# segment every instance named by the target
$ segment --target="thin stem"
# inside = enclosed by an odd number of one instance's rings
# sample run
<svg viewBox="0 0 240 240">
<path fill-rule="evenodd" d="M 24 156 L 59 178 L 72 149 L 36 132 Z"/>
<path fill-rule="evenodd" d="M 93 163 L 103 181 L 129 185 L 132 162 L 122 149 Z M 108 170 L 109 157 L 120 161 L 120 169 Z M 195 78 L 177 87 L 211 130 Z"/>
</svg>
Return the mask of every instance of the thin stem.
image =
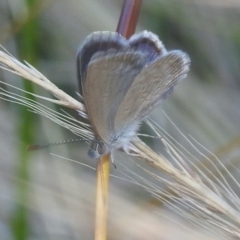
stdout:
<svg viewBox="0 0 240 240">
<path fill-rule="evenodd" d="M 95 234 L 95 240 L 105 240 L 107 235 L 107 219 L 108 199 L 108 194 L 109 176 L 110 156 L 109 154 L 104 156 L 98 161 L 97 174 L 97 184 L 96 205 L 96 213 Z"/>
<path fill-rule="evenodd" d="M 126 37 L 126 38 L 130 38 L 132 34 L 134 34 L 136 27 L 140 11 L 142 0 L 126 0 L 124 3 L 120 17 L 117 29 L 117 32 Z"/>
</svg>

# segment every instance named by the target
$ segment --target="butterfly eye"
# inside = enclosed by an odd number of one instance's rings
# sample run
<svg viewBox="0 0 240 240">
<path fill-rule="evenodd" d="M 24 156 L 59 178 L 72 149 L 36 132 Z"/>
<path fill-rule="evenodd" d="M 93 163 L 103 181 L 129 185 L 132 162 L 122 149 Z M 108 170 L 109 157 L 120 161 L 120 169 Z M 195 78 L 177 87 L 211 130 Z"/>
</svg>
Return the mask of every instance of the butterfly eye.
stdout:
<svg viewBox="0 0 240 240">
<path fill-rule="evenodd" d="M 98 142 L 97 149 L 97 153 L 98 151 L 99 155 L 104 155 L 107 151 L 106 145 L 102 142 Z"/>
</svg>

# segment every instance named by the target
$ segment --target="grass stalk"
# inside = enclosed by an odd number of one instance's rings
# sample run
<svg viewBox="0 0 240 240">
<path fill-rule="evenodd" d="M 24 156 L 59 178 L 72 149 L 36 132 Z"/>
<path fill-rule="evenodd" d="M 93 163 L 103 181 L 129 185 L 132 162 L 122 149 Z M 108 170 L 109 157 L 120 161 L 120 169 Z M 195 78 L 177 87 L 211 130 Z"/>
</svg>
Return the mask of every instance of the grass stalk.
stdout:
<svg viewBox="0 0 240 240">
<path fill-rule="evenodd" d="M 109 177 L 110 157 L 110 155 L 108 154 L 99 159 L 97 169 L 97 188 L 96 199 L 96 203 L 95 234 L 95 240 L 105 240 L 107 236 L 107 220 L 108 200 L 108 195 Z"/>
</svg>

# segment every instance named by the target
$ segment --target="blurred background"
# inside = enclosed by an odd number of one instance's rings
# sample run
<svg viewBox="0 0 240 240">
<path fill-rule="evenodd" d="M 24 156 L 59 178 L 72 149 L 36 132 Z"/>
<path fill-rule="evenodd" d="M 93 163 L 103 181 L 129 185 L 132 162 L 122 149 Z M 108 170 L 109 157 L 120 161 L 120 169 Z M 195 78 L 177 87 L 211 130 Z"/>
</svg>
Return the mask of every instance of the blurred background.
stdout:
<svg viewBox="0 0 240 240">
<path fill-rule="evenodd" d="M 161 0 L 143 1 L 137 32 L 146 29 L 158 34 L 167 49 L 180 49 L 188 53 L 192 61 L 190 75 L 176 87 L 174 92 L 151 116 L 164 129 L 200 159 L 204 156 L 193 150 L 164 114 L 163 110 L 186 137 L 191 136 L 210 151 L 216 154 L 238 180 L 238 168 L 240 152 L 240 31 L 239 27 L 240 15 L 240 4 L 239 0 L 225 1 L 221 0 L 209 1 L 179 0 L 175 1 Z M 95 185 L 95 170 L 67 160 L 63 158 L 69 158 L 96 168 L 96 163 L 87 157 L 88 146 L 84 143 L 59 146 L 33 152 L 26 152 L 28 144 L 53 142 L 77 138 L 72 133 L 47 119 L 32 113 L 25 107 L 0 99 L 0 240 L 21 239 L 94 239 Z M 91 0 L 66 0 L 1 0 L 0 5 L 0 44 L 20 61 L 26 60 L 60 88 L 73 97 L 79 100 L 76 73 L 76 54 L 80 44 L 90 32 L 106 30 L 115 31 L 120 14 L 123 1 Z M 177 231 L 178 216 L 172 216 L 164 203 L 156 199 L 141 186 L 122 179 L 130 174 L 126 169 L 146 178 L 136 167 L 135 161 L 130 161 L 125 155 L 116 154 L 114 157 L 117 168 L 110 171 L 114 176 L 110 180 L 109 227 L 109 239 L 162 239 L 180 239 L 180 235 L 174 236 L 169 225 Z M 0 70 L 0 80 L 25 90 L 49 97 L 49 93 L 11 73 Z M 164 150 L 159 142 L 145 139 L 158 153 Z M 39 101 L 57 111 L 62 111 L 59 107 L 44 101 Z M 168 218 L 176 220 L 170 223 L 163 216 L 166 210 Z M 73 116 L 79 118 L 74 111 L 63 109 Z M 143 125 L 143 132 L 150 133 L 148 127 Z M 1 84 L 4 89 L 11 91 L 16 90 Z M 195 239 L 191 233 L 188 238 L 184 235 L 183 239 Z M 62 159 L 50 154 L 61 155 Z M 153 170 L 142 163 L 143 167 Z M 236 188 L 236 195 L 240 194 Z"/>
</svg>

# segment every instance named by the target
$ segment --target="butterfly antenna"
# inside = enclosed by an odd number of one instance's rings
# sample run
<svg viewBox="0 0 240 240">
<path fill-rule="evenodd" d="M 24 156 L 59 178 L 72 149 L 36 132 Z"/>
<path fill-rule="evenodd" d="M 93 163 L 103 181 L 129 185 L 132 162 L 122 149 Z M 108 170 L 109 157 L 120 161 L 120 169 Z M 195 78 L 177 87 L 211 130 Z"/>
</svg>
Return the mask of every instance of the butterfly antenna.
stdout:
<svg viewBox="0 0 240 240">
<path fill-rule="evenodd" d="M 35 144 L 30 145 L 27 147 L 27 151 L 39 150 L 40 149 L 47 148 L 53 146 L 68 144 L 74 143 L 82 141 L 87 141 L 87 139 L 77 138 L 79 139 L 66 140 L 58 142 L 49 143 L 45 144 L 39 144 L 41 145 Z"/>
</svg>

